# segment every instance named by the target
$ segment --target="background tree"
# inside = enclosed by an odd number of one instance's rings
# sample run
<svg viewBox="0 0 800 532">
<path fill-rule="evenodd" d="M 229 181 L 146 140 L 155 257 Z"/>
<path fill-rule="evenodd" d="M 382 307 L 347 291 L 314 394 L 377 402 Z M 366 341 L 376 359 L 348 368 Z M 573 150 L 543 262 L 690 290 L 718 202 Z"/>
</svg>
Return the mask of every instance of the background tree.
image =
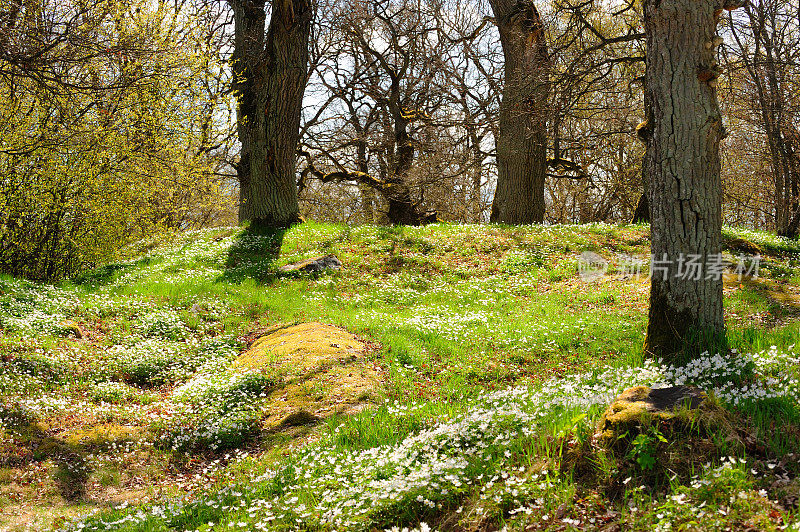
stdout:
<svg viewBox="0 0 800 532">
<path fill-rule="evenodd" d="M 549 134 L 548 171 L 545 192 L 547 205 L 546 220 L 553 223 L 584 223 L 592 221 L 627 221 L 631 218 L 642 190 L 641 173 L 642 146 L 636 141 L 634 130 L 642 115 L 642 95 L 640 79 L 643 75 L 644 57 L 640 10 L 632 3 L 610 13 L 606 6 L 593 2 L 558 2 L 548 20 L 548 31 L 552 63 L 551 102 L 549 106 Z"/>
<path fill-rule="evenodd" d="M 630 219 L 641 191 L 641 146 L 635 141 L 634 128 L 641 121 L 640 84 L 635 82 L 643 67 L 638 12 L 629 8 L 611 14 L 590 2 L 574 4 L 564 2 L 547 6 L 546 23 L 551 50 L 551 87 L 543 121 L 550 128 L 545 177 L 540 184 L 547 221 L 559 223 Z M 399 86 L 409 102 L 420 102 L 430 118 L 411 122 L 409 131 L 416 151 L 407 182 L 420 214 L 433 209 L 448 221 L 485 221 L 497 180 L 496 145 L 500 96 L 503 89 L 503 51 L 493 17 L 484 17 L 473 2 L 462 0 L 444 8 L 433 2 L 404 3 L 402 9 L 425 21 L 415 35 L 416 44 L 402 51 L 414 65 Z M 380 132 L 393 130 L 379 102 L 386 101 L 390 83 L 377 71 L 373 56 L 341 28 L 345 25 L 377 40 L 387 55 L 395 54 L 390 47 L 392 28 L 385 29 L 369 9 L 387 9 L 388 3 L 364 2 L 360 11 L 349 5 L 329 12 L 320 22 L 331 30 L 324 40 L 327 55 L 318 62 L 319 77 L 312 76 L 310 101 L 303 135 L 306 154 L 301 197 L 307 215 L 355 223 L 364 219 L 379 223 L 386 221 L 387 201 L 379 189 L 393 155 L 385 149 L 394 145 Z"/>
<path fill-rule="evenodd" d="M 272 2 L 269 26 L 266 32 L 267 5 L 265 0 L 231 0 L 234 17 L 233 87 L 237 100 L 237 130 L 241 147 L 239 160 L 236 165 L 240 189 L 239 220 L 267 227 L 287 227 L 299 220 L 295 166 L 303 96 L 307 82 L 309 36 L 311 31 L 312 7 L 309 0 L 276 0 Z"/>
<path fill-rule="evenodd" d="M 481 216 L 474 208 L 458 206 L 485 201 L 475 184 L 481 189 L 480 169 L 489 155 L 484 144 L 490 125 L 478 103 L 492 99 L 476 86 L 475 72 L 465 72 L 471 59 L 461 52 L 466 43 L 481 39 L 473 26 L 465 39 L 454 38 L 449 29 L 466 27 L 462 12 L 444 11 L 440 5 L 418 2 L 368 2 L 341 6 L 326 18 L 330 40 L 338 44 L 326 49 L 327 56 L 320 60 L 309 90 L 323 104 L 311 106 L 303 129 L 304 161 L 301 184 L 308 205 L 312 196 L 323 193 L 329 199 L 339 191 L 341 200 L 335 202 L 340 217 L 352 220 L 354 199 L 359 197 L 366 220 L 379 222 L 417 224 L 429 219 L 428 213 L 436 210 L 451 219 L 466 212 Z M 321 209 L 321 202 L 314 202 L 314 209 Z"/>
<path fill-rule="evenodd" d="M 0 61 L 0 269 L 7 273 L 42 279 L 60 278 L 85 267 L 112 259 L 122 245 L 166 229 L 183 229 L 224 222 L 232 191 L 221 176 L 224 164 L 219 161 L 230 145 L 224 107 L 216 97 L 226 82 L 217 43 L 202 26 L 169 3 L 99 2 L 11 3 L 12 15 L 2 16 L 3 57 Z"/>
<path fill-rule="evenodd" d="M 739 115 L 759 130 L 766 142 L 765 159 L 770 162 L 771 172 L 774 230 L 780 235 L 796 237 L 800 228 L 800 110 L 797 103 L 797 96 L 800 92 L 800 22 L 796 3 L 783 0 L 765 0 L 746 5 L 739 15 L 730 19 L 731 60 L 732 68 L 742 70 L 732 88 L 743 112 Z"/>
<path fill-rule="evenodd" d="M 504 0 L 490 0 L 504 52 L 504 84 L 497 141 L 497 157 L 498 171 L 497 186 L 492 206 L 491 221 L 515 224 L 541 223 L 544 219 L 545 206 L 544 183 L 547 166 L 547 106 L 550 87 L 550 61 L 542 18 L 532 1 Z"/>
</svg>

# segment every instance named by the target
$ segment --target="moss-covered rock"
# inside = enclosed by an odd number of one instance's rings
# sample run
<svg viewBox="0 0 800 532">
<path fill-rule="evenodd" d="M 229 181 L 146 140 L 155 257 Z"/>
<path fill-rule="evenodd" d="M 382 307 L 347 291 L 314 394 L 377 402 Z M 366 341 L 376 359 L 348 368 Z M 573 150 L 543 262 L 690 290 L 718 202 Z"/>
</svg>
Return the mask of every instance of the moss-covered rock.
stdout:
<svg viewBox="0 0 800 532">
<path fill-rule="evenodd" d="M 598 440 L 602 447 L 611 447 L 624 435 L 636 431 L 644 424 L 649 424 L 656 420 L 669 420 L 675 418 L 677 409 L 682 408 L 696 409 L 701 406 L 706 399 L 705 394 L 699 389 L 688 387 L 678 387 L 666 389 L 653 389 L 643 386 L 626 389 L 622 394 L 615 399 L 603 415 L 599 424 Z"/>
<path fill-rule="evenodd" d="M 642 386 L 626 390 L 612 402 L 600 419 L 591 444 L 577 447 L 567 461 L 567 466 L 574 467 L 576 474 L 590 478 L 615 498 L 624 491 L 627 478 L 652 488 L 665 485 L 672 479 L 688 480 L 698 466 L 731 455 L 742 455 L 745 451 L 748 431 L 744 420 L 738 420 L 712 397 L 695 387 L 683 386 L 655 389 Z"/>
<path fill-rule="evenodd" d="M 304 410 L 300 410 L 287 416 L 281 421 L 280 425 L 285 427 L 298 426 L 314 423 L 318 418 L 314 415 Z"/>
<path fill-rule="evenodd" d="M 700 389 L 688 386 L 680 386 L 653 389 L 640 385 L 626 390 L 613 401 L 601 418 L 596 437 L 598 444 L 604 448 L 613 449 L 626 445 L 645 429 L 653 425 L 662 426 L 669 431 L 671 436 L 689 438 L 700 434 L 707 435 L 713 432 L 721 431 L 725 438 L 733 442 L 739 443 L 734 426 L 730 419 L 730 414 L 712 400 Z"/>
<path fill-rule="evenodd" d="M 234 367 L 244 370 L 278 370 L 281 374 L 291 376 L 303 376 L 315 371 L 323 370 L 334 365 L 353 361 L 363 354 L 364 344 L 351 334 L 344 330 L 334 326 L 315 322 L 310 322 L 281 328 L 256 340 L 249 350 L 234 361 Z"/>
<path fill-rule="evenodd" d="M 80 339 L 84 338 L 85 334 L 83 330 L 77 322 L 70 320 L 65 320 L 59 323 L 58 332 L 60 336 L 71 337 L 76 339 Z"/>
<path fill-rule="evenodd" d="M 279 268 L 282 273 L 312 273 L 321 272 L 327 270 L 341 270 L 342 264 L 336 256 L 332 255 L 326 256 L 320 256 L 285 265 Z"/>
<path fill-rule="evenodd" d="M 279 328 L 258 339 L 249 350 L 234 361 L 234 369 L 245 372 L 258 372 L 279 377 L 282 384 L 269 393 L 264 408 L 263 427 L 270 429 L 287 426 L 286 420 L 303 419 L 304 424 L 337 412 L 344 412 L 356 409 L 379 388 L 381 379 L 377 369 L 365 358 L 366 346 L 352 334 L 335 326 L 314 322 Z"/>
</svg>

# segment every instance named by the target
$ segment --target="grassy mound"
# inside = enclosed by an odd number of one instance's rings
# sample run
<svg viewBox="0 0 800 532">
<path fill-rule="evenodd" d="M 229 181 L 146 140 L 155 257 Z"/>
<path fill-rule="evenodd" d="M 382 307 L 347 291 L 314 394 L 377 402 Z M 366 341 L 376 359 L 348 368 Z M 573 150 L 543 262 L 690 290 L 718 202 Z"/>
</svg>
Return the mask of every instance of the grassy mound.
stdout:
<svg viewBox="0 0 800 532">
<path fill-rule="evenodd" d="M 75 530 L 385 529 L 430 527 L 448 530 L 602 528 L 641 529 L 692 528 L 778 528 L 794 520 L 800 439 L 797 287 L 800 283 L 800 246 L 764 233 L 725 228 L 727 237 L 744 239 L 761 249 L 763 264 L 760 278 L 739 277 L 734 267 L 740 250 L 730 245 L 731 270 L 725 282 L 725 311 L 733 353 L 700 356 L 696 365 L 673 369 L 643 360 L 641 347 L 648 303 L 648 227 L 606 225 L 526 227 L 432 225 L 418 228 L 349 227 L 306 223 L 280 234 L 253 234 L 229 227 L 177 235 L 132 248 L 130 260 L 93 271 L 56 287 L 0 277 L 0 454 L 0 529 L 48 529 L 55 521 Z M 700 386 L 731 418 L 745 446 L 728 445 L 713 429 L 685 439 L 670 430 L 676 419 L 636 424 L 615 453 L 596 453 L 595 429 L 608 405 L 626 388 L 659 384 Z M 347 266 L 338 271 L 286 275 L 280 266 L 333 253 Z M 667 464 L 689 444 L 699 451 L 682 465 L 681 475 L 651 475 L 647 455 Z M 583 252 L 599 255 L 608 267 L 592 280 L 578 275 Z M 69 479 L 82 489 L 68 493 Z"/>
</svg>

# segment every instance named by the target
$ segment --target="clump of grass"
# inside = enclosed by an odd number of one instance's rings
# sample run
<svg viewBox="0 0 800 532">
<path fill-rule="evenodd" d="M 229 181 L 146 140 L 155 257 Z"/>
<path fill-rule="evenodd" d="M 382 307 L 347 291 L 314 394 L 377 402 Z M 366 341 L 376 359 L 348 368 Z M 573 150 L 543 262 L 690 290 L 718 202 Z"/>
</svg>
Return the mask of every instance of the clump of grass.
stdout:
<svg viewBox="0 0 800 532">
<path fill-rule="evenodd" d="M 143 405 L 150 404 L 158 400 L 158 396 L 141 390 L 121 382 L 109 381 L 105 381 L 94 384 L 89 391 L 89 396 L 91 400 L 97 403 L 104 403 L 120 404 L 131 403 Z"/>
</svg>

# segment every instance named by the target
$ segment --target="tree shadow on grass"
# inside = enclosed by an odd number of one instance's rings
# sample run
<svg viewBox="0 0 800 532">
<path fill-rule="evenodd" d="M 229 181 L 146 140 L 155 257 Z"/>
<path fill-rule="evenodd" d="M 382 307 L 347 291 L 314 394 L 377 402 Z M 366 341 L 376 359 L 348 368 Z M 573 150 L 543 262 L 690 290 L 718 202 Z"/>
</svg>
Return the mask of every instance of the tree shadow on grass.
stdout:
<svg viewBox="0 0 800 532">
<path fill-rule="evenodd" d="M 126 273 L 151 264 L 157 260 L 155 257 L 147 256 L 131 262 L 118 264 L 108 264 L 79 274 L 71 279 L 73 285 L 89 288 L 108 285 Z"/>
<path fill-rule="evenodd" d="M 738 297 L 758 308 L 767 307 L 775 322 L 769 325 L 774 327 L 790 319 L 797 319 L 800 315 L 800 290 L 789 283 L 780 283 L 769 279 L 746 277 L 740 279 L 732 275 L 725 278 L 725 287 L 729 288 L 739 286 Z"/>
<path fill-rule="evenodd" d="M 28 417 L 21 409 L 10 409 L 0 406 L 0 414 L 7 431 L 13 435 L 12 446 L 0 448 L 0 466 L 17 467 L 33 462 L 43 462 L 51 459 L 55 466 L 53 477 L 60 494 L 68 502 L 77 501 L 84 496 L 88 479 L 91 472 L 86 460 L 87 450 L 78 445 L 73 445 L 52 436 L 36 422 Z"/>
<path fill-rule="evenodd" d="M 255 226 L 249 226 L 239 233 L 229 249 L 224 272 L 216 281 L 239 284 L 250 278 L 262 285 L 268 285 L 273 283 L 281 276 L 275 264 L 279 256 L 287 228 L 271 228 Z"/>
</svg>

